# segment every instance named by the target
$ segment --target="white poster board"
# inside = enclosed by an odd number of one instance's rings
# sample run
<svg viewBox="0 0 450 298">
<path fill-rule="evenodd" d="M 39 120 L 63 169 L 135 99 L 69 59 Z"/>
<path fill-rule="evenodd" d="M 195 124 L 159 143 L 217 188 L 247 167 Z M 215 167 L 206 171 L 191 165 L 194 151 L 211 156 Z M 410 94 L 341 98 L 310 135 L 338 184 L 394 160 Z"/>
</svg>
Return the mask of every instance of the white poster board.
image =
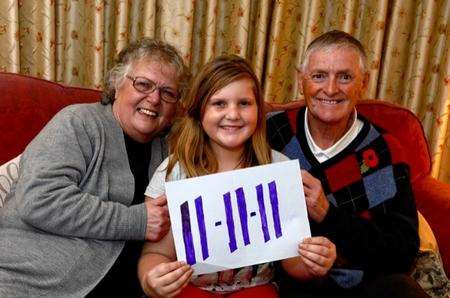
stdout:
<svg viewBox="0 0 450 298">
<path fill-rule="evenodd" d="M 310 231 L 298 160 L 292 160 L 271 164 L 181 180 L 166 183 L 166 192 L 177 256 L 177 260 L 182 260 L 192 265 L 195 274 L 203 274 L 273 261 L 298 256 L 298 245 L 303 238 L 310 236 Z"/>
</svg>

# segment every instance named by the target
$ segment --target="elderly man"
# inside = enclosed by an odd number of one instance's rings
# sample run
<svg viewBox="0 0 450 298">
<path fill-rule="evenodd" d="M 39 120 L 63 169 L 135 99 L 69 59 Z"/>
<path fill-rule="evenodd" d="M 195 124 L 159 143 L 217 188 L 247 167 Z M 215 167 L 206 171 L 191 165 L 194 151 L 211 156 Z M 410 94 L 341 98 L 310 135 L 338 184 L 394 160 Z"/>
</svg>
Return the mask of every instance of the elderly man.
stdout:
<svg viewBox="0 0 450 298">
<path fill-rule="evenodd" d="M 295 135 L 290 131 L 287 118 L 283 112 L 268 119 L 269 138 L 274 147 L 293 159 L 299 159 L 302 169 L 302 176 L 307 206 L 313 234 L 326 236 L 337 245 L 338 258 L 327 279 L 312 284 L 300 285 L 289 282 L 282 283 L 282 298 L 291 295 L 297 297 L 302 293 L 314 297 L 328 296 L 339 297 L 418 297 L 427 296 L 414 281 L 405 273 L 410 269 L 418 251 L 417 214 L 409 179 L 408 166 L 403 162 L 401 146 L 396 139 L 376 127 L 356 112 L 355 105 L 363 95 L 370 76 L 366 70 L 366 56 L 362 43 L 343 31 L 330 31 L 315 39 L 307 48 L 303 63 L 298 73 L 298 82 L 306 99 L 306 107 L 299 111 L 297 117 L 297 131 Z"/>
</svg>

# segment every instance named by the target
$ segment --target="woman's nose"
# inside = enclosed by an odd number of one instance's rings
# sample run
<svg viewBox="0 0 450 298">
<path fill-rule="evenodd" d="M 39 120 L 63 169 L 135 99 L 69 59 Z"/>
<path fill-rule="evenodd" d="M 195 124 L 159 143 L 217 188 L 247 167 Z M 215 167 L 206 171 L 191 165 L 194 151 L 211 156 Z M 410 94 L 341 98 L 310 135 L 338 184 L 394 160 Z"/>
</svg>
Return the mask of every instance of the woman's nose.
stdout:
<svg viewBox="0 0 450 298">
<path fill-rule="evenodd" d="M 160 104 L 162 99 L 161 98 L 161 94 L 159 89 L 157 88 L 155 88 L 155 90 L 147 94 L 145 98 L 146 98 L 146 100 L 150 102 L 154 105 L 158 105 Z"/>
</svg>

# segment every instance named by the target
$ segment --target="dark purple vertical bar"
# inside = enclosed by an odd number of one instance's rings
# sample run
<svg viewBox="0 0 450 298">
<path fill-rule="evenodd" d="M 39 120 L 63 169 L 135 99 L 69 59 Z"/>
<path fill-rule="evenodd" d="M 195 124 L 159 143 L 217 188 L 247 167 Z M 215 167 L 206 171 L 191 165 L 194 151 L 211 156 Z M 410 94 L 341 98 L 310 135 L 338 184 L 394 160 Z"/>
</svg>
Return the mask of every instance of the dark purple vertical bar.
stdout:
<svg viewBox="0 0 450 298">
<path fill-rule="evenodd" d="M 226 192 L 223 196 L 225 207 L 226 217 L 227 229 L 228 227 L 229 242 L 230 252 L 234 252 L 237 248 L 234 224 L 232 211 L 231 200 L 230 192 Z"/>
<path fill-rule="evenodd" d="M 270 199 L 270 200 L 272 208 L 272 212 L 274 223 L 275 234 L 277 238 L 281 237 L 282 236 L 282 232 L 279 213 L 278 202 L 277 192 L 276 185 L 275 181 L 273 181 L 268 184 L 269 189 Z"/>
<path fill-rule="evenodd" d="M 186 258 L 188 265 L 192 265 L 196 263 L 195 252 L 191 230 L 190 215 L 189 210 L 189 206 L 187 201 L 184 202 L 184 203 L 180 205 L 181 216 L 182 222 L 183 237 L 185 249 Z"/>
<path fill-rule="evenodd" d="M 199 229 L 200 239 L 202 249 L 202 253 L 203 259 L 204 260 L 209 257 L 207 238 L 206 230 L 205 225 L 204 215 L 202 202 L 202 198 L 200 195 L 199 197 L 195 199 L 195 203 L 197 219 Z"/>
<path fill-rule="evenodd" d="M 260 216 L 261 220 L 261 226 L 264 237 L 264 241 L 266 242 L 270 240 L 270 235 L 268 230 L 267 219 L 264 201 L 263 189 L 262 184 L 260 184 L 256 186 L 257 198 L 259 209 Z"/>
<path fill-rule="evenodd" d="M 242 187 L 239 188 L 235 190 L 235 191 L 237 198 L 238 211 L 239 213 L 240 219 L 243 238 L 244 244 L 245 246 L 249 244 L 250 244 L 249 234 L 248 229 L 248 218 L 246 206 L 245 195 Z"/>
</svg>

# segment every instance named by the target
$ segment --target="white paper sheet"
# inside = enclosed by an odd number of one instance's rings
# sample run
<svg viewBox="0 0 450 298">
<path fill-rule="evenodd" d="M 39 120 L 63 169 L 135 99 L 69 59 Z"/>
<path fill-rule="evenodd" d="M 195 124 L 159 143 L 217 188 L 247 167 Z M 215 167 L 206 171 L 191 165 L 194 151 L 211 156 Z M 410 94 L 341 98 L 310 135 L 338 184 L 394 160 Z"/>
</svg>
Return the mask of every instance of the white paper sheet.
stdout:
<svg viewBox="0 0 450 298">
<path fill-rule="evenodd" d="M 178 260 L 186 261 L 193 266 L 195 275 L 214 272 L 278 260 L 296 256 L 298 244 L 303 238 L 310 236 L 310 230 L 301 180 L 299 164 L 297 160 L 283 162 L 165 183 L 172 228 Z"/>
</svg>

